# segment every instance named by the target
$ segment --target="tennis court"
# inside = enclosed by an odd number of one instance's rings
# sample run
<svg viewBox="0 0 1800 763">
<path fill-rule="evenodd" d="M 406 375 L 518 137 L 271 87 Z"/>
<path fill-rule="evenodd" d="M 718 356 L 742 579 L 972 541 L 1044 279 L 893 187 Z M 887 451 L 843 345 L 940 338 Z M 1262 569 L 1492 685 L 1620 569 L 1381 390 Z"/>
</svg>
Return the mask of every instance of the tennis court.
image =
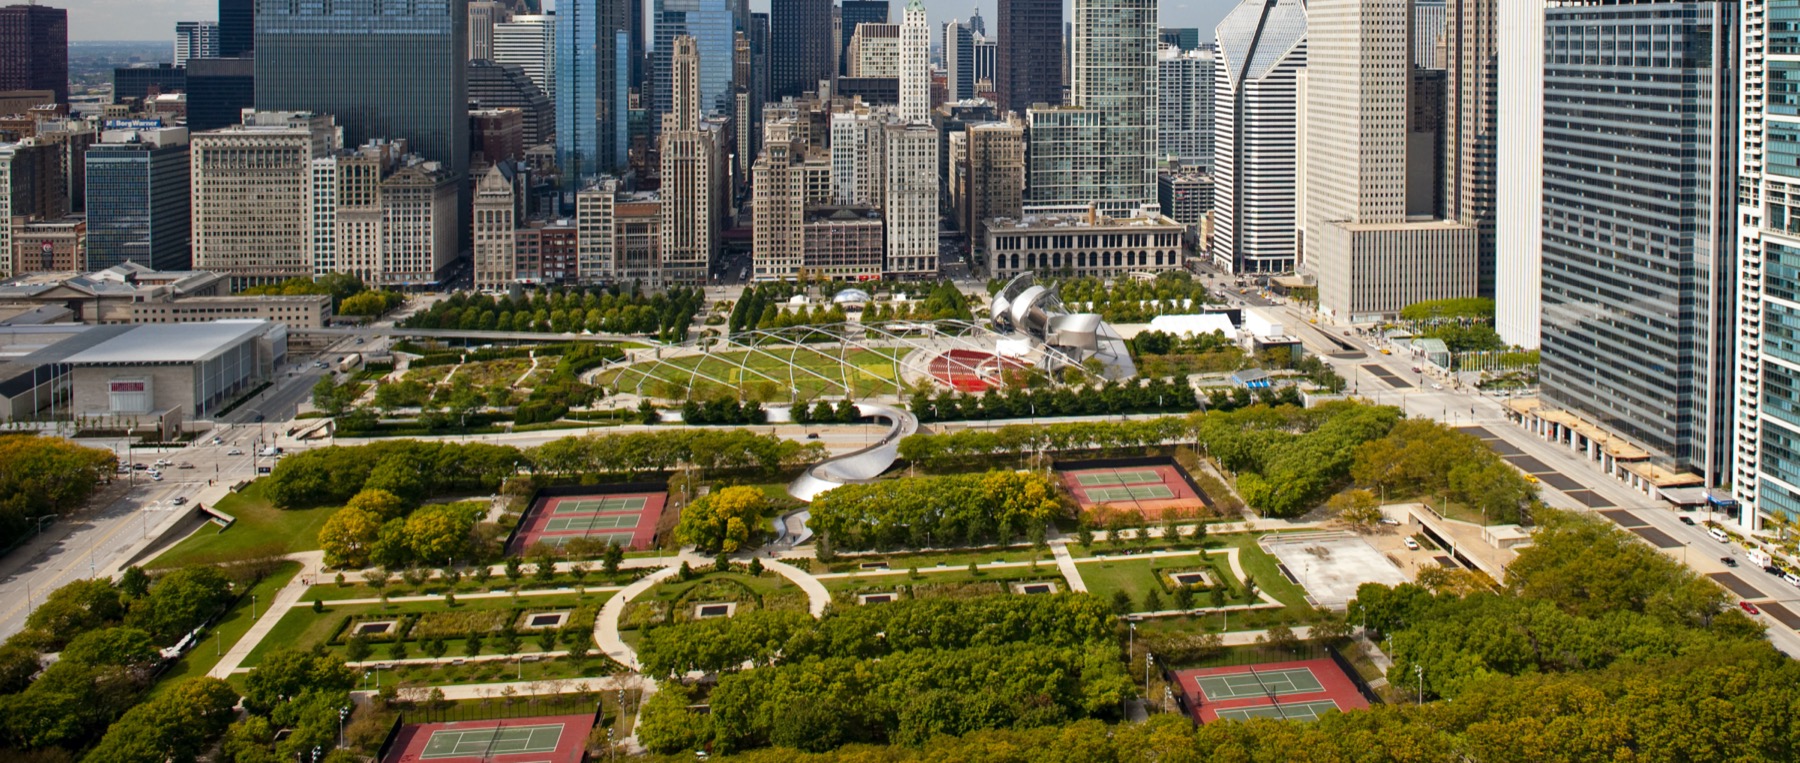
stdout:
<svg viewBox="0 0 1800 763">
<path fill-rule="evenodd" d="M 1129 469 L 1121 470 L 1099 471 L 1075 474 L 1076 478 L 1083 487 L 1102 487 L 1112 485 L 1130 485 L 1159 484 L 1164 480 L 1155 469 Z"/>
<path fill-rule="evenodd" d="M 553 517 L 546 523 L 544 531 L 553 533 L 562 532 L 584 532 L 590 530 L 610 530 L 634 528 L 638 525 L 640 517 L 635 514 L 569 517 Z"/>
<path fill-rule="evenodd" d="M 626 511 L 641 511 L 647 505 L 647 498 L 640 496 L 632 496 L 617 498 L 587 499 L 566 500 L 557 504 L 554 510 L 554 514 L 595 514 Z"/>
<path fill-rule="evenodd" d="M 1327 712 L 1341 709 L 1334 701 L 1328 700 L 1305 702 L 1219 710 L 1216 715 L 1219 719 L 1232 720 L 1246 720 L 1252 718 L 1268 718 L 1282 720 L 1312 721 Z"/>
<path fill-rule="evenodd" d="M 551 752 L 556 749 L 564 729 L 562 724 L 459 730 L 446 729 L 433 732 L 419 757 L 425 760 L 502 754 Z"/>
<path fill-rule="evenodd" d="M 1256 696 L 1275 696 L 1323 692 L 1323 686 L 1309 668 L 1296 668 L 1262 671 L 1256 671 L 1253 666 L 1250 673 L 1208 676 L 1197 678 L 1196 682 L 1207 701 L 1218 701 Z"/>
<path fill-rule="evenodd" d="M 1109 503 L 1123 501 L 1148 500 L 1167 500 L 1175 497 L 1175 492 L 1165 485 L 1134 485 L 1122 487 L 1091 488 L 1086 491 L 1089 498 L 1097 502 Z"/>
</svg>

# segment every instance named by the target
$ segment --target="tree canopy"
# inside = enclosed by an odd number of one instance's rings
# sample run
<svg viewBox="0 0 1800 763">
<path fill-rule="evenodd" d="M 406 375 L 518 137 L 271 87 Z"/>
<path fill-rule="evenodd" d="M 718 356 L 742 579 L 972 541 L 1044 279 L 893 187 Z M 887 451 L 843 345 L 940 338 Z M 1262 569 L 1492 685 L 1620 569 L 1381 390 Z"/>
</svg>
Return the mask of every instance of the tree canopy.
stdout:
<svg viewBox="0 0 1800 763">
<path fill-rule="evenodd" d="M 680 521 L 675 530 L 678 540 L 685 545 L 692 545 L 702 552 L 711 553 L 716 552 L 735 553 L 747 543 L 769 507 L 769 503 L 762 491 L 753 487 L 735 486 L 724 488 L 701 497 L 682 509 Z"/>
<path fill-rule="evenodd" d="M 993 471 L 981 474 L 923 477 L 843 486 L 822 494 L 811 504 L 809 526 L 837 549 L 891 548 L 900 546 L 929 547 L 1008 540 L 1051 521 L 1066 510 L 1059 502 L 1057 489 L 1050 478 L 1035 472 Z"/>
</svg>

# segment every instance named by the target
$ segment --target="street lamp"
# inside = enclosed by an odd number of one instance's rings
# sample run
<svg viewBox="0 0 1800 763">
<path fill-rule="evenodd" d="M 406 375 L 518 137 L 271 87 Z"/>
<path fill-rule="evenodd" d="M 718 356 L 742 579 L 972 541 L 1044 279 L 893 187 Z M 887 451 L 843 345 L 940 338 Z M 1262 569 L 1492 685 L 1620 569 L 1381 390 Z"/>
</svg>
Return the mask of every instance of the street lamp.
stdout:
<svg viewBox="0 0 1800 763">
<path fill-rule="evenodd" d="M 1422 665 L 1414 665 L 1416 675 L 1418 679 L 1418 704 L 1423 705 L 1422 684 L 1422 674 L 1423 670 Z"/>
</svg>

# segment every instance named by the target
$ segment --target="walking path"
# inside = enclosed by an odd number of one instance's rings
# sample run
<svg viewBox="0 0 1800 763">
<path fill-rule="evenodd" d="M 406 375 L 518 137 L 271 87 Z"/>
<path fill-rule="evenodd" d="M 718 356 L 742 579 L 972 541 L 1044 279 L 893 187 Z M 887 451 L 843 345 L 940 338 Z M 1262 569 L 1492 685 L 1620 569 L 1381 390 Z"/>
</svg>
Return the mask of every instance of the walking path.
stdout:
<svg viewBox="0 0 1800 763">
<path fill-rule="evenodd" d="M 563 595 L 580 593 L 574 588 L 551 588 L 549 589 L 529 589 L 517 591 L 495 591 L 460 593 L 455 594 L 457 601 L 510 597 L 516 595 L 521 597 Z M 389 597 L 385 601 L 390 604 L 414 602 L 440 601 L 445 598 L 445 594 L 417 595 Z M 380 604 L 384 599 L 377 598 L 330 599 L 324 600 L 325 606 Z M 587 593 L 615 592 L 625 590 L 624 586 L 591 586 L 583 589 Z"/>
<path fill-rule="evenodd" d="M 1059 538 L 1050 543 L 1051 550 L 1066 582 L 1071 591 L 1084 593 L 1088 591 L 1086 584 L 1082 578 L 1072 556 L 1066 548 L 1067 540 Z"/>
<path fill-rule="evenodd" d="M 595 640 L 600 650 L 622 665 L 633 671 L 642 669 L 634 650 L 621 639 L 619 622 L 626 604 L 658 583 L 675 577 L 679 572 L 679 565 L 668 567 L 646 576 L 626 587 L 604 604 L 595 624 Z"/>
<path fill-rule="evenodd" d="M 654 684 L 629 676 L 615 676 L 591 678 L 579 678 L 533 681 L 458 685 L 437 687 L 410 687 L 402 692 L 428 692 L 433 688 L 439 689 L 446 699 L 455 700 L 495 698 L 510 696 L 534 696 L 628 689 L 641 689 L 645 692 L 644 699 L 654 692 Z M 370 690 L 359 690 L 352 693 L 360 695 L 372 695 L 377 692 Z"/>
<path fill-rule="evenodd" d="M 323 559 L 323 551 L 310 551 L 287 555 L 283 558 L 301 562 L 304 568 L 272 597 L 266 610 L 221 658 L 208 674 L 212 678 L 225 679 L 235 672 L 252 651 L 264 640 L 289 609 L 298 604 L 311 583 L 311 576 L 306 569 L 318 569 Z"/>
<path fill-rule="evenodd" d="M 771 558 L 764 562 L 767 568 L 795 583 L 808 595 L 810 612 L 815 618 L 822 617 L 831 599 L 830 594 L 818 578 L 790 564 Z"/>
</svg>

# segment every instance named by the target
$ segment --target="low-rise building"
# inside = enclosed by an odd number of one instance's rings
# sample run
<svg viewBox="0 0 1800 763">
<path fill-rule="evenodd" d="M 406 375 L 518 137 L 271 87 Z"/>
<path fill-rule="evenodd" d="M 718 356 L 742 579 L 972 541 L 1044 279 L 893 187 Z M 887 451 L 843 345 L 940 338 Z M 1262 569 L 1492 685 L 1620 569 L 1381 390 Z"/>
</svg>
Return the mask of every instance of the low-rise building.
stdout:
<svg viewBox="0 0 1800 763">
<path fill-rule="evenodd" d="M 802 258 L 804 269 L 811 275 L 841 280 L 868 280 L 881 278 L 885 252 L 882 215 L 879 210 L 867 207 L 831 206 L 806 209 L 802 226 L 803 247 Z"/>
<path fill-rule="evenodd" d="M 1182 268 L 1182 224 L 1161 214 L 1113 218 L 1092 211 L 1082 215 L 1028 215 L 1018 218 L 993 218 L 986 221 L 985 249 L 989 254 L 991 276 L 1004 280 L 1028 271 L 1056 276 L 1109 278 L 1134 273 L 1156 273 Z"/>
<path fill-rule="evenodd" d="M 71 369 L 69 412 L 77 417 L 165 416 L 206 420 L 237 399 L 272 378 L 277 367 L 286 361 L 286 326 L 268 321 L 222 321 L 210 323 L 136 326 L 67 357 L 61 362 Z"/>
</svg>

